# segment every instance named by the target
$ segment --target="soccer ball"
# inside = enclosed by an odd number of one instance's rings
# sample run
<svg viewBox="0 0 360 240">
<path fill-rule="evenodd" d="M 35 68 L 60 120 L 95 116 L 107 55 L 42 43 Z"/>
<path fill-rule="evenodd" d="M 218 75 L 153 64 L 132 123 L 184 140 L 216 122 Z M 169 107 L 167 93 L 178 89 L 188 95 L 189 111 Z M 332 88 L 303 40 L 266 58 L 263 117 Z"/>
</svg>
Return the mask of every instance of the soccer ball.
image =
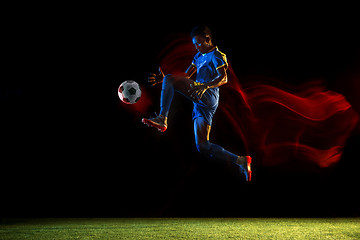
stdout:
<svg viewBox="0 0 360 240">
<path fill-rule="evenodd" d="M 118 89 L 118 95 L 122 102 L 126 103 L 127 104 L 133 104 L 137 102 L 140 99 L 141 95 L 141 90 L 139 84 L 136 82 L 131 80 L 127 80 L 122 83 L 121 84 Z"/>
</svg>

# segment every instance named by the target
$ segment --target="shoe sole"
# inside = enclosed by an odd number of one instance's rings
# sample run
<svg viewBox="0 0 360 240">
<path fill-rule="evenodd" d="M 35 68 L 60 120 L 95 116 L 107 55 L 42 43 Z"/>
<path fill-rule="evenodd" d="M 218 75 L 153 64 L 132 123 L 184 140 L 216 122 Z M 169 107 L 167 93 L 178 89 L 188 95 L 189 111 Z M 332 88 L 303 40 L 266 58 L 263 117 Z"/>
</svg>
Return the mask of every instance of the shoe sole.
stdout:
<svg viewBox="0 0 360 240">
<path fill-rule="evenodd" d="M 143 118 L 142 121 L 142 123 L 146 124 L 148 126 L 156 128 L 157 130 L 161 132 L 165 132 L 167 128 L 166 126 L 161 126 L 152 121 L 148 119 Z"/>
</svg>

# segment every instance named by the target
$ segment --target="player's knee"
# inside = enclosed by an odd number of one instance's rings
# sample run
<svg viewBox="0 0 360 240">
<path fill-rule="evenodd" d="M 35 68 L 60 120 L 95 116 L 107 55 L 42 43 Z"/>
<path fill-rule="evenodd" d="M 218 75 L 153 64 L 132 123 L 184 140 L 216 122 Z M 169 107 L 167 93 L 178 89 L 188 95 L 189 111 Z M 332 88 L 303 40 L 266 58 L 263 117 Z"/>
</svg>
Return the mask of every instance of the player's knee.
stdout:
<svg viewBox="0 0 360 240">
<path fill-rule="evenodd" d="M 209 141 L 207 141 L 196 145 L 198 151 L 203 154 L 209 154 L 210 146 L 211 148 Z"/>
<path fill-rule="evenodd" d="M 172 83 L 174 78 L 173 75 L 169 74 L 165 75 L 163 82 L 164 80 L 164 83 Z"/>
</svg>

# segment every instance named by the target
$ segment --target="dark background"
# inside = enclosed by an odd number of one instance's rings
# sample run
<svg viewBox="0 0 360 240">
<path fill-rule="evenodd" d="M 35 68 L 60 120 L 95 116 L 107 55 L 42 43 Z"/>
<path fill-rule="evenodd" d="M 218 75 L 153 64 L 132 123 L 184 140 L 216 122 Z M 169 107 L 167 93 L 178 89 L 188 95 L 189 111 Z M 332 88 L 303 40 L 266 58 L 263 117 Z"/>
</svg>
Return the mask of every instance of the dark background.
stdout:
<svg viewBox="0 0 360 240">
<path fill-rule="evenodd" d="M 40 14 L 26 14 L 24 19 L 10 15 L 5 28 L 8 44 L 5 80 L 1 84 L 2 133 L 1 160 L 1 216 L 81 216 L 148 217 L 181 216 L 185 217 L 328 216 L 356 216 L 360 214 L 358 187 L 360 182 L 358 148 L 360 143 L 359 126 L 347 142 L 342 159 L 336 166 L 316 171 L 288 171 L 281 166 L 261 167 L 254 164 L 254 182 L 245 184 L 234 167 L 202 157 L 195 149 L 191 116 L 192 105 L 180 96 L 175 95 L 176 113 L 170 116 L 172 127 L 163 134 L 141 125 L 140 118 L 158 112 L 160 88 L 152 88 L 145 83 L 146 73 L 156 71 L 158 55 L 174 34 L 189 33 L 194 25 L 205 22 L 213 31 L 216 43 L 230 60 L 238 78 L 254 75 L 274 77 L 291 84 L 321 78 L 329 89 L 343 94 L 359 114 L 360 110 L 359 91 L 359 46 L 356 40 L 356 25 L 350 7 L 338 8 L 306 6 L 238 7 L 226 5 L 220 7 L 166 9 L 152 6 L 132 7 L 132 11 L 119 7 L 112 11 L 110 6 L 99 9 L 95 6 L 74 6 L 50 7 Z M 146 113 L 136 114 L 127 111 L 118 99 L 117 89 L 121 82 L 129 79 L 137 81 L 150 95 L 154 103 Z"/>
</svg>

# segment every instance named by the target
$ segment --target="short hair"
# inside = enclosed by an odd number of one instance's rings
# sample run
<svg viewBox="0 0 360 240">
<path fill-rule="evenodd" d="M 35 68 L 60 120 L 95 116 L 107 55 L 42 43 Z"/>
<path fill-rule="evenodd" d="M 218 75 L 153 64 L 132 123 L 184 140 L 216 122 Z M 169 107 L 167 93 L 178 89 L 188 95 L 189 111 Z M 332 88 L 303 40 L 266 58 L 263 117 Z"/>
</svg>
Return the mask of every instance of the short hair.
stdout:
<svg viewBox="0 0 360 240">
<path fill-rule="evenodd" d="M 199 36 L 206 37 L 207 35 L 211 37 L 209 38 L 212 39 L 212 34 L 210 29 L 205 25 L 197 25 L 199 26 L 195 26 L 192 30 L 190 34 L 191 38 L 196 37 L 194 36 Z"/>
</svg>

